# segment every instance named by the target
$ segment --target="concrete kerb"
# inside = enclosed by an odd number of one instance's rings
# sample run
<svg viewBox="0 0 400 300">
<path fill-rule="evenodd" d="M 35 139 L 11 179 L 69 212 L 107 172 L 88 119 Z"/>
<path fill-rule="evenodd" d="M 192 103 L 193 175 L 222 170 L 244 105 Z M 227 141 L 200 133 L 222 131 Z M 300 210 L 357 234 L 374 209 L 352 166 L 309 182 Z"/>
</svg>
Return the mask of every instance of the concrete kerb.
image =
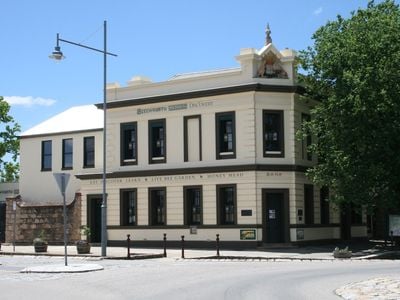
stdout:
<svg viewBox="0 0 400 300">
<path fill-rule="evenodd" d="M 104 270 L 104 267 L 100 265 L 96 264 L 70 264 L 66 266 L 57 264 L 53 265 L 49 264 L 51 265 L 47 265 L 28 267 L 20 271 L 20 273 L 80 273 L 97 271 Z"/>
</svg>

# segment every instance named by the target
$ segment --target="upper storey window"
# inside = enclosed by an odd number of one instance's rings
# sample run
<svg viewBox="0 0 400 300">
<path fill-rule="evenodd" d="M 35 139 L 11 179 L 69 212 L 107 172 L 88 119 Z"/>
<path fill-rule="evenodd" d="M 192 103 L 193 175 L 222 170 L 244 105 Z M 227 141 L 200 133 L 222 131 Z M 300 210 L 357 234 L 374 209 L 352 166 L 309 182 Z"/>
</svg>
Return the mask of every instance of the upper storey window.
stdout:
<svg viewBox="0 0 400 300">
<path fill-rule="evenodd" d="M 127 123 L 121 124 L 121 165 L 137 164 L 137 125 L 136 121 L 131 123 Z"/>
<path fill-rule="evenodd" d="M 72 138 L 68 138 L 70 139 L 63 139 L 62 144 L 62 154 L 63 152 L 62 161 L 62 169 L 72 169 L 73 167 L 73 142 Z"/>
<path fill-rule="evenodd" d="M 42 141 L 42 149 L 41 170 L 44 171 L 51 171 L 52 169 L 52 141 L 50 140 L 46 140 L 48 141 Z"/>
<path fill-rule="evenodd" d="M 166 124 L 165 119 L 160 119 L 158 120 L 150 120 L 149 123 L 149 164 L 160 163 L 166 163 Z"/>
<path fill-rule="evenodd" d="M 263 153 L 264 157 L 284 157 L 284 139 L 283 116 L 283 111 L 273 110 L 263 110 Z"/>
<path fill-rule="evenodd" d="M 95 166 L 95 137 L 93 136 L 89 137 L 84 137 L 84 162 L 83 164 L 84 168 L 91 168 Z"/>
<path fill-rule="evenodd" d="M 216 113 L 216 141 L 217 155 L 217 159 L 223 159 L 234 158 L 236 157 L 235 134 L 235 112 L 225 112 L 221 113 Z"/>
</svg>

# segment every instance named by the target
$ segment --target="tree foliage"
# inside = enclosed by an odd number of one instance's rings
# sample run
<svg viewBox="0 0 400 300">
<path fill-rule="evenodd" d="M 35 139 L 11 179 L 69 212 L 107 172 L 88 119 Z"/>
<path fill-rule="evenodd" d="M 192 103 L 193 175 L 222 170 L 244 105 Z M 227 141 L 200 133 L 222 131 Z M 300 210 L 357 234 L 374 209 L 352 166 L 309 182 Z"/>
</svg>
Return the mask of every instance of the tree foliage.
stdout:
<svg viewBox="0 0 400 300">
<path fill-rule="evenodd" d="M 369 2 L 367 8 L 353 12 L 349 18 L 345 19 L 340 16 L 318 29 L 313 35 L 314 45 L 301 52 L 300 63 L 306 74 L 299 76 L 306 88 L 304 97 L 319 100 L 320 104 L 313 109 L 311 121 L 303 124 L 301 134 L 310 134 L 315 137 L 310 149 L 319 159 L 318 164 L 307 172 L 312 181 L 321 186 L 327 186 L 333 191 L 334 199 L 339 203 L 352 203 L 372 208 L 377 205 L 385 207 L 399 207 L 400 201 L 400 43 L 400 10 L 394 1 L 387 0 L 380 3 Z"/>
<path fill-rule="evenodd" d="M 9 113 L 10 109 L 10 105 L 0 95 L 0 124 L 1 128 L 0 133 L 0 182 L 9 182 L 16 181 L 19 176 L 19 164 L 17 161 L 19 153 L 19 140 L 17 135 L 20 131 L 20 127 Z"/>
</svg>

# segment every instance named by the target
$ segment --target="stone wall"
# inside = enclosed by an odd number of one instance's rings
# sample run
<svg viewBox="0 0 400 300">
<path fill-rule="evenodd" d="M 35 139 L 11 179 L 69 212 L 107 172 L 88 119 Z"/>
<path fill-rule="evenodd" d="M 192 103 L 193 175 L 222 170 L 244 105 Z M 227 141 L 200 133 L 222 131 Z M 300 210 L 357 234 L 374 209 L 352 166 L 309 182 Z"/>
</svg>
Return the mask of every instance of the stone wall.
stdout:
<svg viewBox="0 0 400 300">
<path fill-rule="evenodd" d="M 64 242 L 64 232 L 63 205 L 45 205 L 24 203 L 19 196 L 15 198 L 7 198 L 6 203 L 6 243 L 13 243 L 14 230 L 14 217 L 15 219 L 15 239 L 16 243 L 25 244 L 31 244 L 34 238 L 37 237 L 42 230 L 45 239 L 50 244 L 59 244 Z M 71 243 L 80 239 L 81 213 L 81 196 L 78 192 L 73 201 L 67 204 L 67 225 L 68 241 Z M 16 200 L 16 211 L 13 210 L 13 201 Z"/>
</svg>

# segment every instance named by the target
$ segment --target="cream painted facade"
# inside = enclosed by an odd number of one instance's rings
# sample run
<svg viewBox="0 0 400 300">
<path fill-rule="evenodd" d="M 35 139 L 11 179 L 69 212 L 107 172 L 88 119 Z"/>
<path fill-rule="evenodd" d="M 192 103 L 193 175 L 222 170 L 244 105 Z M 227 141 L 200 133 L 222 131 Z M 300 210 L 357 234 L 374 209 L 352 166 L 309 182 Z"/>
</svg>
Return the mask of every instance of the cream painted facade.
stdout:
<svg viewBox="0 0 400 300">
<path fill-rule="evenodd" d="M 339 239 L 341 235 L 339 210 L 329 207 L 329 224 L 321 224 L 320 189 L 312 186 L 312 224 L 306 224 L 305 194 L 305 185 L 311 185 L 304 173 L 305 169 L 315 163 L 315 158 L 308 159 L 304 151 L 304 141 L 297 140 L 295 136 L 304 115 L 308 115 L 313 102 L 306 103 L 299 100 L 294 64 L 295 52 L 287 49 L 280 52 L 270 43 L 258 51 L 253 49 L 243 49 L 237 58 L 241 68 L 180 75 L 164 82 L 154 83 L 144 77 L 134 77 L 125 88 L 116 83 L 108 85 L 107 156 L 109 178 L 107 182 L 108 203 L 107 212 L 108 238 L 111 243 L 119 243 L 126 239 L 127 234 L 131 234 L 134 240 L 141 243 L 161 241 L 165 232 L 169 241 L 179 241 L 183 234 L 186 240 L 196 245 L 205 244 L 215 240 L 216 234 L 220 235 L 221 241 L 234 244 L 253 245 L 273 242 L 266 232 L 269 225 L 266 218 L 273 217 L 274 210 L 266 208 L 269 195 L 278 192 L 287 203 L 283 211 L 282 236 L 275 241 L 286 242 Z M 283 147 L 281 155 L 264 155 L 264 113 L 269 112 L 282 112 L 283 124 Z M 234 157 L 222 159 L 218 155 L 218 114 L 234 114 Z M 89 213 L 83 215 L 82 222 L 90 226 L 93 222 L 91 199 L 101 196 L 101 174 L 89 175 L 80 173 L 82 197 L 88 199 L 83 208 Z M 151 121 L 165 121 L 165 153 L 162 163 L 151 163 L 150 137 Z M 187 223 L 187 212 L 185 206 L 185 189 L 192 186 L 201 188 L 201 223 L 193 225 Z M 233 186 L 235 191 L 234 220 L 231 224 L 221 224 L 218 190 L 225 186 Z M 126 165 L 122 162 L 123 133 L 122 126 L 134 123 L 137 133 L 135 143 L 137 150 L 134 163 Z M 158 188 L 165 192 L 165 222 L 161 225 L 152 225 L 151 191 Z M 124 224 L 123 192 L 128 190 L 135 191 L 135 225 Z M 272 59 L 285 76 L 281 78 L 270 78 L 260 75 L 260 69 L 267 68 L 268 60 Z M 185 120 L 193 118 L 199 121 L 200 125 L 189 128 Z M 187 152 L 199 147 L 200 154 L 195 151 L 194 160 L 187 159 Z M 188 137 L 185 131 L 195 135 L 200 130 L 199 142 L 192 136 Z M 248 230 L 251 238 L 246 240 L 243 231 Z M 360 236 L 362 231 L 354 229 Z"/>
</svg>

